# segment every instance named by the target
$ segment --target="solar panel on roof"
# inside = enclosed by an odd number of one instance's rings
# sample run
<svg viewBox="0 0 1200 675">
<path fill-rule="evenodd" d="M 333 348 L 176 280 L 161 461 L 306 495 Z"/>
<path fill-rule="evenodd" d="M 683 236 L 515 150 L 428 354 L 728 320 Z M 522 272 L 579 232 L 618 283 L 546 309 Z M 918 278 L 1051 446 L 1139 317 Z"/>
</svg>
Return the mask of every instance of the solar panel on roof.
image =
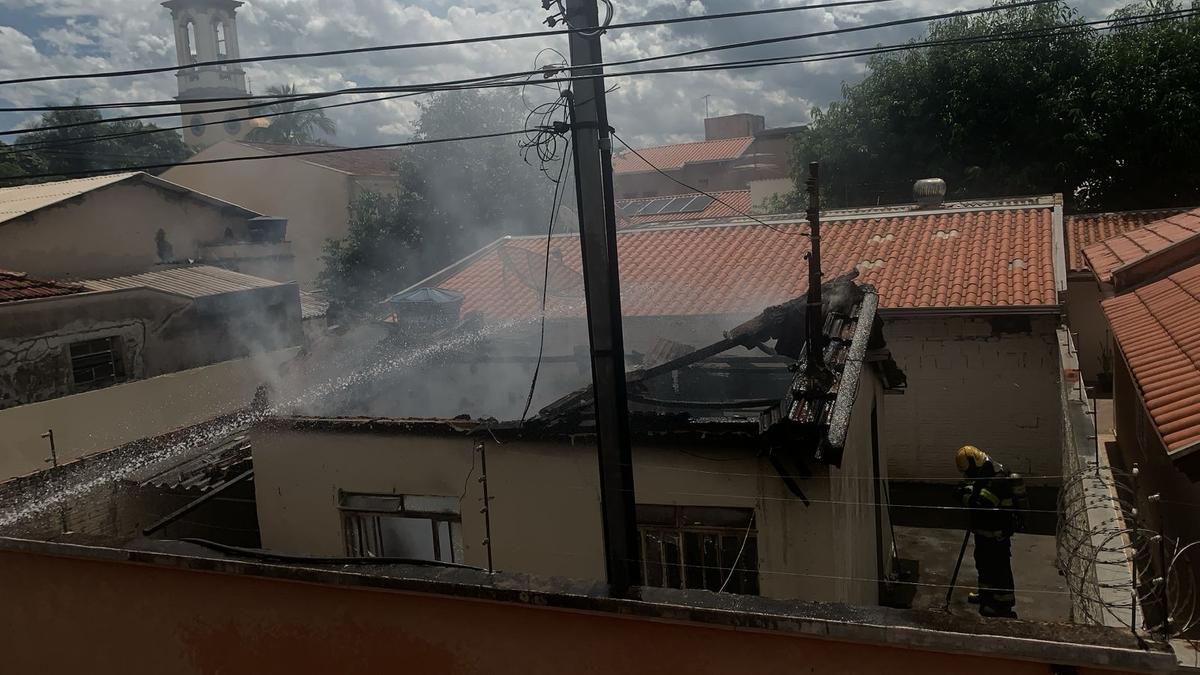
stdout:
<svg viewBox="0 0 1200 675">
<path fill-rule="evenodd" d="M 624 201 L 622 202 L 617 202 L 617 210 L 623 215 L 629 215 L 640 209 L 643 205 L 642 203 L 633 201 Z"/>
<path fill-rule="evenodd" d="M 662 214 L 685 212 L 689 203 L 694 200 L 694 195 L 684 195 L 686 196 L 677 197 L 673 199 L 658 212 Z"/>
<path fill-rule="evenodd" d="M 710 206 L 715 201 L 712 197 L 705 195 L 698 195 L 683 209 L 679 212 L 693 212 L 702 211 Z"/>
<path fill-rule="evenodd" d="M 638 213 L 638 215 L 650 215 L 659 213 L 663 207 L 672 201 L 672 198 L 658 198 L 647 203 Z"/>
</svg>

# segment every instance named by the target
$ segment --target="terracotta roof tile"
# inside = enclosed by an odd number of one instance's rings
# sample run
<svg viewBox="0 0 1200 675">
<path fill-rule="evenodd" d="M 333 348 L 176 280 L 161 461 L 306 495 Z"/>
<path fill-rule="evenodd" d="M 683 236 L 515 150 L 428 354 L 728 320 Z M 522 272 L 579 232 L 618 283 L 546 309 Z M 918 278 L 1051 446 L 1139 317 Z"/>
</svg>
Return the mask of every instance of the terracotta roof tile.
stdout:
<svg viewBox="0 0 1200 675">
<path fill-rule="evenodd" d="M 1112 328 L 1113 334 L 1128 364 L 1146 407 L 1169 451 L 1181 450 L 1200 441 L 1200 265 L 1196 265 L 1120 296 L 1104 301 L 1102 306 Z"/>
<path fill-rule="evenodd" d="M 1083 249 L 1088 246 L 1116 236 L 1188 210 L 1184 208 L 1157 209 L 1100 213 L 1087 213 L 1066 216 L 1067 240 L 1069 249 L 1068 266 L 1069 271 L 1086 271 L 1088 267 L 1083 255 Z"/>
<path fill-rule="evenodd" d="M 1101 281 L 1111 282 L 1114 269 L 1145 259 L 1173 245 L 1200 235 L 1200 208 L 1165 217 L 1140 228 L 1133 229 L 1088 246 L 1082 249 L 1084 260 Z"/>
<path fill-rule="evenodd" d="M 78 285 L 28 277 L 27 274 L 0 269 L 0 303 L 73 294 L 88 290 Z"/>
<path fill-rule="evenodd" d="M 1052 248 L 1052 208 L 1028 208 L 896 214 L 825 221 L 823 229 L 823 267 L 828 278 L 858 267 L 861 282 L 877 286 L 883 308 L 1052 305 L 1056 303 Z M 806 290 L 808 237 L 785 234 L 756 224 L 680 225 L 618 233 L 623 314 L 629 316 L 747 314 L 798 295 Z M 494 321 L 538 315 L 544 263 L 545 238 L 506 238 L 477 253 L 460 265 L 420 283 L 464 292 L 464 311 L 478 310 Z M 582 314 L 578 237 L 562 234 L 553 238 L 548 309 L 553 313 Z M 784 232 L 805 232 L 805 224 L 778 224 Z"/>
<path fill-rule="evenodd" d="M 704 210 L 691 212 L 626 216 L 618 216 L 618 228 L 633 228 L 649 224 L 737 217 L 744 213 L 749 213 L 751 209 L 750 190 L 736 190 L 710 193 L 731 206 L 714 200 Z M 624 205 L 633 205 L 649 203 L 655 200 L 688 195 L 664 195 L 659 197 L 620 200 L 616 201 L 618 209 Z"/>
<path fill-rule="evenodd" d="M 356 175 L 369 176 L 390 175 L 395 173 L 393 165 L 403 157 L 401 150 L 375 149 L 373 150 L 350 150 L 342 152 L 295 157 L 295 159 Z M 316 145 L 298 145 L 269 143 L 241 142 L 245 145 L 271 153 L 302 152 L 334 148 L 340 146 Z"/>
<path fill-rule="evenodd" d="M 628 173 L 653 171 L 655 167 L 664 170 L 678 169 L 688 163 L 730 160 L 740 157 L 754 141 L 753 137 L 734 138 L 677 144 L 637 149 L 646 161 L 629 151 L 613 156 L 612 161 L 614 173 Z M 648 165 L 647 161 L 654 166 Z"/>
</svg>

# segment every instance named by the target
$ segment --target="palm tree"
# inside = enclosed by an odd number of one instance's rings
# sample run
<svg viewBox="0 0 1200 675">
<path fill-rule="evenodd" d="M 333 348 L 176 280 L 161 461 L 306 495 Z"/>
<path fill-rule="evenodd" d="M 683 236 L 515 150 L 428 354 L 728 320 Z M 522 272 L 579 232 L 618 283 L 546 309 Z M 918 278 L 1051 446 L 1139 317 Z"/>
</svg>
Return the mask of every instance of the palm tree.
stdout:
<svg viewBox="0 0 1200 675">
<path fill-rule="evenodd" d="M 282 100 L 264 108 L 274 116 L 263 118 L 267 125 L 255 128 L 245 136 L 250 141 L 292 144 L 307 144 L 322 143 L 321 139 L 317 138 L 318 131 L 328 136 L 336 135 L 336 123 L 321 110 L 316 109 L 313 104 L 303 104 L 297 101 Z M 270 86 L 267 90 L 268 95 L 284 98 L 295 98 L 299 93 L 294 84 Z"/>
</svg>

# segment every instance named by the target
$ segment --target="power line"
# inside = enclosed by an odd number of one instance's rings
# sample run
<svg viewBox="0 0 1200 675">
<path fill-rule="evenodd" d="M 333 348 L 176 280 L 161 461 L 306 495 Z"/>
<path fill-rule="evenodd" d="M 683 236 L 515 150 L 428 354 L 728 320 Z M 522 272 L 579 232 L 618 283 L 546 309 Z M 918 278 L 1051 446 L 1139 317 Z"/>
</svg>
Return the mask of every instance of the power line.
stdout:
<svg viewBox="0 0 1200 675">
<path fill-rule="evenodd" d="M 84 79 L 103 79 L 127 76 L 144 75 L 207 67 L 345 55 L 471 44 L 568 35 L 592 30 L 567 28 L 557 30 L 535 31 L 465 38 L 308 52 L 298 52 L 263 56 L 200 62 L 183 66 L 165 66 L 117 71 L 33 76 L 0 80 L 0 85 L 21 84 L 61 80 Z M 718 20 L 861 5 L 878 4 L 895 0 L 841 0 L 819 4 L 792 6 L 739 11 L 705 15 L 630 22 L 608 25 L 605 30 L 615 30 L 678 24 L 690 22 Z"/>
<path fill-rule="evenodd" d="M 595 64 L 601 67 L 625 66 L 728 50 L 851 33 L 942 20 L 1054 2 L 1059 0 L 1024 0 L 1011 4 L 912 17 L 871 24 L 800 34 L 714 45 L 678 52 Z M 7 108 L 0 108 L 0 112 L 26 112 L 58 110 L 168 106 L 179 106 L 181 101 L 172 99 L 123 104 L 111 103 L 70 106 Z M 296 101 L 348 93 L 377 93 L 382 89 L 375 87 L 362 88 L 349 88 L 327 93 L 312 94 L 281 100 Z M 500 75 L 464 79 L 456 82 L 471 83 L 500 78 L 522 77 L 538 73 L 535 71 L 519 71 Z M 245 100 L 248 96 L 189 99 L 187 103 L 203 103 Z M 420 90 L 424 87 L 437 86 L 437 82 L 427 85 L 412 85 L 404 90 Z M 560 70 L 569 71 L 575 69 L 567 64 Z M 389 91 L 400 91 L 402 87 L 391 87 Z"/>
<path fill-rule="evenodd" d="M 954 46 L 1051 36 L 1101 24 L 1112 24 L 1102 30 L 1194 17 L 1200 14 L 1200 10 L 1175 10 L 1167 12 L 1070 24 L 1049 28 L 934 41 L 912 42 L 882 46 L 836 50 L 799 55 L 750 59 L 728 62 L 604 73 L 598 76 L 608 79 L 631 76 L 733 70 L 851 58 L 945 46 Z M 415 85 L 385 85 L 369 87 L 357 87 L 309 94 L 267 102 L 205 109 L 207 113 L 255 109 L 277 104 L 364 93 L 384 93 L 400 91 L 413 95 L 463 90 L 526 86 L 527 82 L 514 79 L 547 73 L 541 69 Z M 0 136 L 87 126 L 123 121 L 175 117 L 181 113 L 174 111 L 166 113 L 154 113 L 2 131 Z M 179 101 L 152 101 L 121 104 L 98 104 L 102 106 L 133 107 L 164 105 L 179 105 Z M 566 76 L 545 79 L 545 83 L 566 83 L 589 78 L 591 76 Z M 311 109 L 356 105 L 386 99 L 382 98 L 350 102 Z M 204 102 L 241 101 L 246 97 L 197 99 Z M 692 53 L 682 52 L 652 58 L 672 58 Z M 631 61 L 610 63 L 605 65 L 625 65 Z M 871 25 L 846 30 L 866 30 Z M 267 115 L 256 115 L 238 119 L 251 119 Z M 143 133 L 157 133 L 160 129 L 151 129 Z M 815 35 L 790 37 L 796 40 Z M 730 47 L 716 46 L 708 49 L 722 49 Z M 192 125 L 182 125 L 174 128 L 187 128 Z M 1146 19 L 1133 22 L 1128 19 Z M 972 11 L 998 11 L 993 9 Z M 1038 3 L 1046 0 L 1030 0 Z"/>
<path fill-rule="evenodd" d="M 310 150 L 280 153 L 258 156 L 232 157 L 174 163 L 167 163 L 93 170 L 37 174 L 7 177 L 11 179 L 40 178 L 64 178 L 114 172 L 139 171 L 186 166 L 216 164 L 238 161 L 250 161 L 286 157 L 322 155 L 364 150 L 376 150 L 495 138 L 523 135 L 528 130 L 514 130 L 446 138 L 430 139 L 374 145 L 324 148 L 317 150 Z"/>
<path fill-rule="evenodd" d="M 643 75 L 730 70 L 815 62 L 946 46 L 958 46 L 1003 41 L 1020 40 L 1051 36 L 1098 24 L 1115 24 L 1099 30 L 1111 30 L 1116 27 L 1135 26 L 1193 17 L 1200 15 L 1200 10 L 1176 10 L 1178 11 L 1070 24 L 1053 28 L 937 41 L 914 42 L 880 47 L 847 49 L 781 57 L 773 57 L 712 64 L 607 73 L 600 76 L 607 78 Z M 38 142 L 10 145 L 0 152 L 0 156 L 36 151 L 40 148 L 67 147 L 116 138 L 123 138 L 223 123 L 230 120 L 219 120 L 195 125 L 180 125 L 175 127 L 155 128 L 72 140 L 68 143 Z M 525 86 L 527 82 L 499 82 L 489 85 L 435 88 L 428 86 L 425 91 L 309 108 L 315 110 L 357 105 L 439 91 L 492 88 L 498 86 Z M 0 135 L 21 134 L 72 127 L 102 124 L 137 118 L 113 118 L 95 121 L 0 132 Z M 586 78 L 581 76 L 548 79 L 548 82 L 569 82 Z M 219 110 L 243 110 L 266 106 L 270 103 L 226 108 Z M 313 95 L 315 96 L 334 96 L 360 92 L 365 90 L 344 91 Z M 240 121 L 279 114 L 295 114 L 291 113 L 272 113 L 235 118 Z M 172 117 L 178 114 L 173 112 L 142 117 Z M 372 90 L 380 92 L 395 88 L 379 87 Z M 13 178 L 28 178 L 41 176 L 19 176 Z"/>
<path fill-rule="evenodd" d="M 771 225 L 760 219 L 744 212 L 712 193 L 700 189 L 683 182 L 672 176 L 653 164 L 640 153 L 623 140 L 615 131 L 610 131 L 611 135 L 615 138 L 629 151 L 638 157 L 655 171 L 670 180 L 689 190 L 706 196 L 725 206 L 736 213 L 772 230 L 783 234 L 797 236 L 808 236 L 807 232 L 784 230 Z"/>
</svg>

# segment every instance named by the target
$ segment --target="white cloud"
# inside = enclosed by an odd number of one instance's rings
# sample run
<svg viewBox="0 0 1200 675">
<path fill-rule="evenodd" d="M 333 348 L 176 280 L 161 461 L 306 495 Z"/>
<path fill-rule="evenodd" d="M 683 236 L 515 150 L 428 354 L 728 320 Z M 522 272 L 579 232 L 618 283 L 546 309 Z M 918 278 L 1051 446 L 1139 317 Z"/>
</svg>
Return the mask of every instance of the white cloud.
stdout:
<svg viewBox="0 0 1200 675">
<path fill-rule="evenodd" d="M 240 45 L 243 56 L 444 39 L 545 29 L 539 0 L 479 0 L 466 5 L 443 0 L 415 0 L 405 5 L 392 0 L 247 0 L 238 13 Z M 694 73 L 622 78 L 610 101 L 611 120 L 625 138 L 643 143 L 691 139 L 702 133 L 703 95 L 710 94 L 713 113 L 750 112 L 765 114 L 769 124 L 805 123 L 812 105 L 824 105 L 837 96 L 842 82 L 862 77 L 862 61 L 829 61 L 820 63 L 713 73 Z M 0 14 L 0 29 L 0 79 L 47 73 L 69 73 L 172 65 L 174 48 L 168 11 L 152 0 L 10 0 Z M 550 46 L 566 52 L 566 39 L 558 37 L 248 65 L 246 69 L 254 90 L 261 91 L 271 84 L 294 82 L 303 90 L 434 81 L 529 69 L 538 50 Z M 898 0 L 870 5 L 610 32 L 603 43 L 607 60 L 625 60 L 772 35 L 790 35 L 943 11 L 956 5 L 979 6 L 979 2 L 932 0 Z M 172 98 L 176 94 L 173 74 L 0 87 L 0 101 L 23 106 L 79 99 L 99 102 Z M 411 133 L 417 110 L 411 99 L 330 110 L 339 125 L 338 142 L 349 144 L 394 140 Z M 798 53 L 903 40 L 924 31 L 922 24 L 885 31 L 873 31 L 651 63 L 641 67 Z M 726 0 L 617 0 L 616 22 L 768 7 L 787 0 L 759 0 L 749 3 Z M 1085 0 L 1092 16 L 1112 8 L 1113 0 Z M 26 119 L 7 114 L 5 128 Z"/>
</svg>

